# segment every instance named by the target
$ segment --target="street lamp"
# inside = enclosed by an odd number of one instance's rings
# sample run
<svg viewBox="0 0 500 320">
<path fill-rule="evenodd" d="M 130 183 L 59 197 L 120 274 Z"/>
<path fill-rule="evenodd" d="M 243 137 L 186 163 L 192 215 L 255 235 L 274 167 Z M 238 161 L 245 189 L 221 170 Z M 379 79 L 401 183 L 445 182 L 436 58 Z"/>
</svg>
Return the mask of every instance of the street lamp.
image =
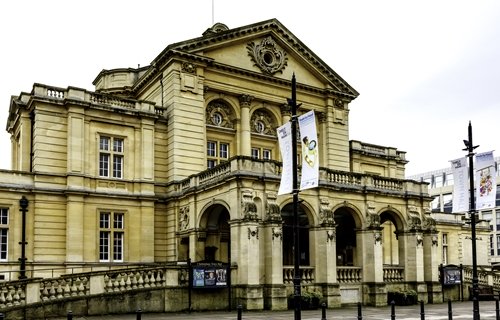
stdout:
<svg viewBox="0 0 500 320">
<path fill-rule="evenodd" d="M 22 214 L 22 233 L 21 242 L 18 243 L 21 244 L 21 258 L 19 258 L 20 264 L 20 274 L 19 279 L 26 279 L 26 256 L 25 251 L 27 242 L 26 241 L 26 217 L 27 209 L 29 202 L 24 195 L 20 200 L 19 203 L 21 209 L 20 210 Z"/>
<path fill-rule="evenodd" d="M 467 156 L 469 159 L 469 180 L 470 184 L 469 188 L 470 196 L 470 200 L 469 213 L 471 221 L 472 252 L 472 290 L 473 312 L 473 320 L 480 320 L 478 293 L 478 277 L 477 268 L 476 245 L 476 211 L 475 207 L 474 186 L 474 172 L 473 163 L 474 149 L 478 147 L 473 145 L 472 134 L 472 128 L 471 123 L 469 120 L 468 133 L 468 140 L 464 140 L 465 147 L 463 150 L 468 152 Z"/>
<path fill-rule="evenodd" d="M 291 108 L 291 112 L 292 116 L 291 121 L 292 156 L 292 161 L 293 173 L 292 177 L 293 191 L 293 236 L 294 258 L 294 276 L 293 280 L 294 288 L 294 320 L 301 320 L 301 286 L 300 263 L 299 237 L 298 212 L 299 194 L 297 171 L 297 121 L 298 123 L 297 114 L 297 109 L 301 104 L 297 105 L 296 100 L 296 81 L 295 74 L 292 75 L 292 98 L 287 100 Z"/>
</svg>

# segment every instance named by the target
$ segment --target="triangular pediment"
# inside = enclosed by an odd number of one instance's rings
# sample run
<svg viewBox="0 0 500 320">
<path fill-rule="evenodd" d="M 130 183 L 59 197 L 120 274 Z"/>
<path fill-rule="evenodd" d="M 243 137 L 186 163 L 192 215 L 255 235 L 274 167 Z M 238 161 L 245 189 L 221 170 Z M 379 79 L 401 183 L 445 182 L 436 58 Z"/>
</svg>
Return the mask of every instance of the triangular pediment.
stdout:
<svg viewBox="0 0 500 320">
<path fill-rule="evenodd" d="M 197 38 L 169 45 L 152 63 L 157 65 L 174 53 L 181 54 L 203 61 L 208 64 L 216 65 L 275 78 L 290 80 L 293 74 L 297 75 L 301 84 L 335 91 L 353 99 L 358 96 L 357 91 L 352 87 L 276 19 L 273 19 L 233 29 L 228 28 L 224 24 L 218 23 L 204 32 L 202 37 Z"/>
</svg>

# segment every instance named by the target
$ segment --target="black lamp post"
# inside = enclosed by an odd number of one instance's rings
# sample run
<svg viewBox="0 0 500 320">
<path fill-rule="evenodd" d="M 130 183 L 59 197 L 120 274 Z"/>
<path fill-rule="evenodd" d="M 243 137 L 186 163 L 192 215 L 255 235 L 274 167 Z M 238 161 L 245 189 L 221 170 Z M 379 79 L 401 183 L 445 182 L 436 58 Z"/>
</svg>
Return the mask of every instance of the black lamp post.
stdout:
<svg viewBox="0 0 500 320">
<path fill-rule="evenodd" d="M 25 251 L 27 242 L 26 241 L 26 217 L 27 209 L 29 202 L 24 195 L 22 197 L 19 202 L 20 207 L 21 209 L 20 210 L 22 214 L 22 231 L 21 242 L 18 243 L 21 244 L 21 258 L 19 258 L 20 264 L 20 274 L 19 279 L 26 279 L 26 256 Z"/>
<path fill-rule="evenodd" d="M 472 136 L 472 129 L 471 122 L 469 122 L 468 131 L 468 140 L 464 140 L 465 148 L 463 150 L 468 152 L 467 156 L 469 159 L 469 180 L 470 184 L 469 188 L 470 194 L 470 203 L 469 212 L 471 224 L 472 252 L 472 290 L 473 312 L 473 320 L 479 320 L 480 318 L 478 295 L 478 281 L 476 249 L 476 210 L 475 206 L 474 183 L 474 172 L 473 163 L 474 149 L 478 147 L 473 145 Z"/>
<path fill-rule="evenodd" d="M 299 190 L 298 186 L 297 169 L 297 124 L 298 120 L 296 115 L 298 106 L 296 102 L 296 79 L 293 73 L 292 80 L 292 98 L 287 100 L 291 108 L 291 112 L 292 116 L 291 121 L 292 156 L 292 163 L 293 173 L 292 177 L 293 191 L 293 231 L 294 263 L 294 275 L 293 279 L 294 287 L 294 320 L 301 320 L 301 285 L 300 262 L 298 214 L 298 203 L 299 201 L 298 196 Z"/>
</svg>

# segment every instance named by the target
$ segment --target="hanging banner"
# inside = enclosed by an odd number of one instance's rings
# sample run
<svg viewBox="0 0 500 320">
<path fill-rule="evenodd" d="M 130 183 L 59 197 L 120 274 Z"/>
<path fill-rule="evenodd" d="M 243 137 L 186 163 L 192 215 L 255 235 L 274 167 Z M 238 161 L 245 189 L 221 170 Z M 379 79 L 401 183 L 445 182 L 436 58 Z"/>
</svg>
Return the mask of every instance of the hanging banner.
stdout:
<svg viewBox="0 0 500 320">
<path fill-rule="evenodd" d="M 468 178 L 468 174 L 467 157 L 462 158 L 450 161 L 451 163 L 454 182 L 453 193 L 453 205 L 452 212 L 456 213 L 463 212 L 467 212 L 469 209 L 469 201 Z"/>
<path fill-rule="evenodd" d="M 491 209 L 495 207 L 496 193 L 496 177 L 495 162 L 492 150 L 484 153 L 476 154 L 475 159 L 475 178 L 476 200 L 476 210 Z"/>
<path fill-rule="evenodd" d="M 282 170 L 280 186 L 278 191 L 278 195 L 287 194 L 292 193 L 293 189 L 293 169 L 292 165 L 293 157 L 292 150 L 291 127 L 291 123 L 287 122 L 282 126 L 277 129 L 277 132 L 283 167 L 282 166 Z"/>
<path fill-rule="evenodd" d="M 301 177 L 300 190 L 318 187 L 319 175 L 319 158 L 316 126 L 314 110 L 313 112 L 312 110 L 298 117 L 302 148 L 302 173 Z"/>
</svg>

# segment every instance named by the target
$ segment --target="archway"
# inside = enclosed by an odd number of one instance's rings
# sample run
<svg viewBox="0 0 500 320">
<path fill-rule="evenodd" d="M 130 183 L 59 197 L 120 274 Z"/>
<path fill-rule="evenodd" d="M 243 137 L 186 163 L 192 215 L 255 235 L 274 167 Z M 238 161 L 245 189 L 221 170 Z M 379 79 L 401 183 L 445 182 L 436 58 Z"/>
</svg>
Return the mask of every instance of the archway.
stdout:
<svg viewBox="0 0 500 320">
<path fill-rule="evenodd" d="M 281 210 L 281 214 L 283 222 L 283 266 L 289 266 L 294 265 L 293 231 L 294 223 L 293 204 L 288 204 Z M 298 205 L 298 217 L 299 249 L 299 257 L 300 265 L 305 266 L 310 266 L 309 237 L 309 220 L 307 214 L 302 206 Z"/>
<path fill-rule="evenodd" d="M 202 260 L 215 261 L 230 262 L 230 230 L 229 225 L 230 215 L 227 209 L 223 205 L 217 204 L 208 208 L 204 213 L 200 222 L 200 232 L 204 233 L 205 239 L 203 248 L 198 248 L 204 250 L 199 254 L 203 257 Z"/>
<path fill-rule="evenodd" d="M 388 211 L 384 211 L 380 216 L 380 221 L 382 229 L 382 239 L 383 261 L 383 265 L 399 265 L 399 252 L 398 229 L 398 221 L 392 212 Z"/>
<path fill-rule="evenodd" d="M 356 265 L 356 224 L 351 212 L 348 208 L 340 208 L 335 211 L 334 215 L 334 219 L 336 224 L 336 242 L 337 262 L 337 266 L 352 266 Z"/>
</svg>

